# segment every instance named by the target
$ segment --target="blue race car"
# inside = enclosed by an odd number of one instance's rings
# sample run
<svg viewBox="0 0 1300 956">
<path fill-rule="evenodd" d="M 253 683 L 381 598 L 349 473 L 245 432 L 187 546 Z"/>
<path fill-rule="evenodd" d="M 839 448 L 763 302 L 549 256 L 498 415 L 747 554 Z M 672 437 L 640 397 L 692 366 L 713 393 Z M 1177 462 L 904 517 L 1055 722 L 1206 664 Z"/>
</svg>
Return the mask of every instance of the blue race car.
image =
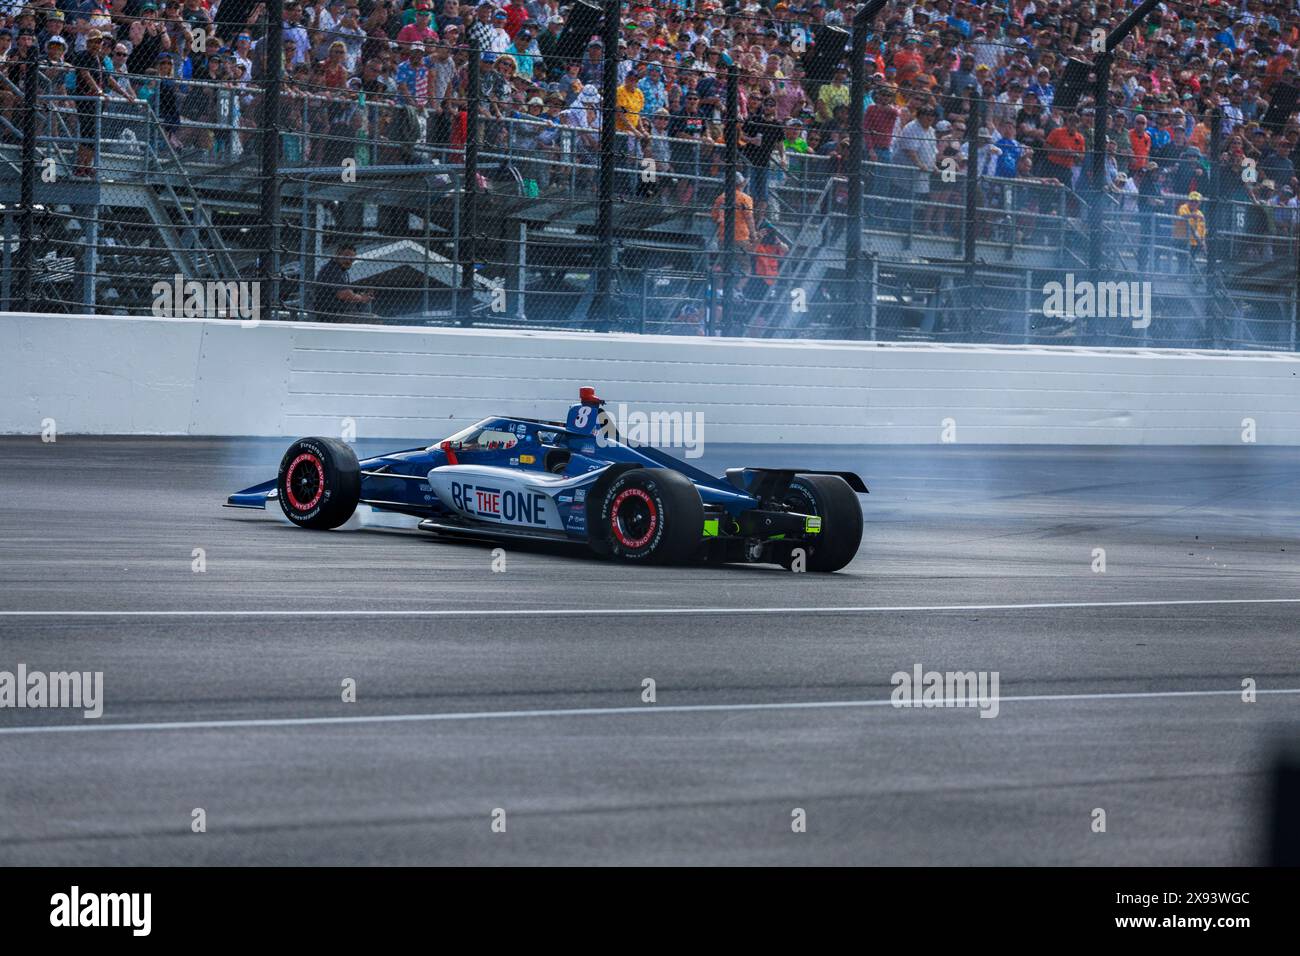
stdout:
<svg viewBox="0 0 1300 956">
<path fill-rule="evenodd" d="M 593 388 L 583 386 L 564 423 L 518 418 L 487 418 L 433 445 L 359 461 L 348 443 L 316 436 L 295 441 L 282 457 L 278 477 L 229 496 L 228 506 L 263 510 L 274 500 L 290 523 L 309 529 L 333 529 L 349 523 L 362 505 L 376 515 L 404 516 L 421 530 L 441 535 L 495 540 L 518 539 L 583 543 L 599 554 L 636 562 L 681 564 L 695 560 L 774 563 L 795 570 L 834 572 L 846 566 L 858 552 L 864 522 L 857 494 L 868 490 L 856 474 L 802 469 L 731 468 L 719 479 L 649 446 L 623 441 Z"/>
</svg>

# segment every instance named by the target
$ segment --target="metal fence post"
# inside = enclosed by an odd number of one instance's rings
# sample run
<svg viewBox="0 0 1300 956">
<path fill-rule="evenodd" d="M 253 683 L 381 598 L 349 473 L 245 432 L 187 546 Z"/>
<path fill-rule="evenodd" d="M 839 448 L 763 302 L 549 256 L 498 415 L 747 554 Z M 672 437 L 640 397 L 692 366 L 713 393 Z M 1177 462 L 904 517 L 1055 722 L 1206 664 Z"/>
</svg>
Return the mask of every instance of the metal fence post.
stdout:
<svg viewBox="0 0 1300 956">
<path fill-rule="evenodd" d="M 863 193 L 865 70 L 865 49 L 870 20 L 872 3 L 853 18 L 850 50 L 849 151 L 848 155 L 845 257 L 845 297 L 848 301 L 846 335 L 862 337 L 863 321 L 854 321 L 855 316 L 865 320 L 862 273 Z"/>
<path fill-rule="evenodd" d="M 597 331 L 608 331 L 613 323 L 612 285 L 614 264 L 613 210 L 617 133 L 618 43 L 620 35 L 620 0 L 605 0 L 602 27 L 602 79 L 601 126 L 599 144 L 598 203 L 596 227 L 598 261 L 595 292 L 589 309 L 588 320 Z"/>
<path fill-rule="evenodd" d="M 1206 222 L 1207 222 L 1206 249 L 1206 270 L 1208 275 L 1214 275 L 1219 244 L 1218 234 L 1221 230 L 1224 208 L 1222 203 L 1223 193 L 1223 169 L 1219 159 L 1222 152 L 1222 108 L 1217 106 L 1211 111 L 1210 165 Z"/>
<path fill-rule="evenodd" d="M 978 189 L 979 139 L 978 134 L 982 120 L 982 99 L 971 91 L 969 98 L 969 109 L 967 119 L 967 164 L 965 190 L 964 238 L 963 243 L 966 285 L 967 331 L 972 332 L 975 326 L 976 304 L 976 293 L 975 284 L 978 225 Z"/>
<path fill-rule="evenodd" d="M 269 318 L 273 318 L 280 305 L 280 225 L 280 190 L 279 171 L 281 78 L 287 66 L 283 51 L 283 0 L 267 0 L 266 59 L 265 63 L 266 79 L 263 97 L 261 124 L 262 147 L 261 164 L 261 209 L 265 220 L 263 250 L 262 277 L 268 286 L 264 299 Z"/>
<path fill-rule="evenodd" d="M 460 290 L 456 305 L 457 321 L 461 326 L 473 324 L 474 284 L 477 250 L 477 176 L 479 145 L 481 90 L 481 52 L 476 36 L 469 37 L 468 88 L 466 100 L 466 135 L 460 218 Z"/>
<path fill-rule="evenodd" d="M 865 71 L 865 47 L 873 19 L 884 7 L 888 0 L 868 0 L 853 18 L 850 48 L 850 126 L 845 267 L 847 294 L 851 300 L 850 308 L 860 320 L 852 323 L 854 333 L 863 338 L 870 328 L 874 339 L 874 299 L 870 308 L 866 308 L 868 295 L 875 292 L 868 289 L 862 252 L 863 222 L 863 194 Z"/>
<path fill-rule="evenodd" d="M 727 84 L 724 120 L 725 157 L 724 162 L 724 213 L 722 249 L 723 257 L 723 290 L 722 295 L 723 335 L 735 334 L 741 326 L 735 305 L 735 262 L 734 253 L 735 241 L 738 150 L 738 102 L 739 70 L 735 63 L 729 63 L 727 71 Z"/>
<path fill-rule="evenodd" d="M 1112 56 L 1108 50 L 1098 56 L 1096 65 L 1094 120 L 1090 181 L 1086 193 L 1089 199 L 1090 226 L 1089 267 L 1093 280 L 1098 281 L 1100 277 L 1102 252 L 1102 232 L 1104 221 L 1105 146 L 1109 128 L 1110 105 L 1109 100 L 1110 73 Z"/>
<path fill-rule="evenodd" d="M 34 248 L 35 224 L 36 138 L 37 80 L 37 51 L 34 44 L 28 50 L 24 67 L 22 140 L 21 149 L 22 163 L 20 185 L 21 226 L 18 262 L 20 277 L 19 297 L 22 311 L 32 311 L 35 305 L 33 293 L 35 260 Z"/>
</svg>

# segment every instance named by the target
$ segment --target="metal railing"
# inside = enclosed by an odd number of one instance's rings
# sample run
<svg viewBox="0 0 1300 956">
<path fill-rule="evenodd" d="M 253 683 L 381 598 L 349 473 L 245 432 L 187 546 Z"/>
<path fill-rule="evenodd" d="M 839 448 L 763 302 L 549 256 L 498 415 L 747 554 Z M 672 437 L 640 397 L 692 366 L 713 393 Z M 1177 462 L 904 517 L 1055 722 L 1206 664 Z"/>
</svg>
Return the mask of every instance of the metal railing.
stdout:
<svg viewBox="0 0 1300 956">
<path fill-rule="evenodd" d="M 1299 208 L 1209 197 L 1202 226 L 1183 212 L 1188 196 L 1071 189 L 1055 178 L 968 177 L 964 167 L 921 171 L 900 162 L 865 161 L 859 177 L 850 176 L 843 140 L 828 139 L 820 152 L 782 143 L 758 163 L 727 135 L 739 119 L 709 118 L 696 136 L 670 135 L 673 122 L 641 116 L 650 133 L 616 132 L 606 153 L 592 113 L 575 126 L 573 106 L 497 106 L 470 122 L 470 103 L 452 100 L 420 108 L 345 90 L 289 86 L 274 111 L 256 86 L 188 79 L 165 92 L 158 78 L 134 78 L 141 101 L 39 92 L 34 136 L 39 169 L 53 171 L 40 186 L 30 267 L 17 239 L 24 212 L 7 196 L 2 213 L 6 238 L 0 295 L 8 308 L 21 307 L 24 269 L 40 276 L 32 286 L 45 308 L 128 313 L 153 308 L 148 290 L 161 279 L 266 281 L 272 263 L 280 300 L 263 299 L 265 318 L 572 329 L 585 328 L 766 336 L 1251 348 L 1295 348 Z M 1139 328 L 1125 316 L 1076 315 L 1051 308 L 1048 289 L 1070 283 L 1146 283 L 1153 317 Z M 12 142 L 24 126 L 0 123 L 0 156 L 12 187 L 25 174 Z M 275 177 L 263 174 L 263 137 L 278 142 Z M 744 178 L 733 202 L 724 195 L 729 170 Z M 368 301 L 345 302 L 334 287 L 342 281 Z M 274 209 L 260 205 L 270 179 L 278 183 Z M 860 180 L 863 198 L 856 213 L 850 195 Z"/>
</svg>

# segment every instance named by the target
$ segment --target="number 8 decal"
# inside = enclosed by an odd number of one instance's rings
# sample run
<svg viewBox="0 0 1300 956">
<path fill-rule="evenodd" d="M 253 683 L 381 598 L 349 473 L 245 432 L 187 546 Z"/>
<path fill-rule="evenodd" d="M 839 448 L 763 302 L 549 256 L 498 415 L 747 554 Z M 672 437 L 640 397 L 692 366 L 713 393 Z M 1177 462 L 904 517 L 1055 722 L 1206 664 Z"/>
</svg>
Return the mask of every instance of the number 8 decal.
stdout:
<svg viewBox="0 0 1300 956">
<path fill-rule="evenodd" d="M 590 418 L 591 406 L 584 405 L 578 409 L 575 421 L 575 426 L 580 429 L 586 428 Z"/>
</svg>

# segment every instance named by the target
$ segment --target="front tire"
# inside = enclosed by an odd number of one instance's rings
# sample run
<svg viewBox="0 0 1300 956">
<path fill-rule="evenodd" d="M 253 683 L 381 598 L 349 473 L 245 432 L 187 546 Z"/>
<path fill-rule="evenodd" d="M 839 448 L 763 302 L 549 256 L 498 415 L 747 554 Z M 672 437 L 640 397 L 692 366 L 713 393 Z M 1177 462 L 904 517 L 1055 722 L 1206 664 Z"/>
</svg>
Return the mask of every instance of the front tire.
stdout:
<svg viewBox="0 0 1300 956">
<path fill-rule="evenodd" d="M 793 546 L 804 548 L 806 553 L 806 570 L 824 573 L 838 571 L 850 563 L 859 551 L 863 529 L 862 511 L 856 493 L 842 478 L 832 475 L 797 475 L 791 482 L 783 503 L 794 512 L 820 516 L 822 520 L 820 534 Z M 792 548 L 787 548 L 781 553 L 780 563 L 789 570 L 793 563 Z"/>
<path fill-rule="evenodd" d="M 657 564 L 683 564 L 693 557 L 702 538 L 704 517 L 703 505 L 698 492 L 690 480 L 680 473 L 664 469 L 632 469 L 616 476 L 604 490 L 596 510 L 597 520 L 592 536 L 600 535 L 600 546 L 596 549 L 628 561 Z"/>
<path fill-rule="evenodd" d="M 278 471 L 277 496 L 283 513 L 294 524 L 308 529 L 328 530 L 344 524 L 352 515 L 358 503 L 360 494 L 360 469 L 355 453 L 346 443 L 335 439 L 314 437 L 296 440 L 284 454 Z"/>
</svg>

